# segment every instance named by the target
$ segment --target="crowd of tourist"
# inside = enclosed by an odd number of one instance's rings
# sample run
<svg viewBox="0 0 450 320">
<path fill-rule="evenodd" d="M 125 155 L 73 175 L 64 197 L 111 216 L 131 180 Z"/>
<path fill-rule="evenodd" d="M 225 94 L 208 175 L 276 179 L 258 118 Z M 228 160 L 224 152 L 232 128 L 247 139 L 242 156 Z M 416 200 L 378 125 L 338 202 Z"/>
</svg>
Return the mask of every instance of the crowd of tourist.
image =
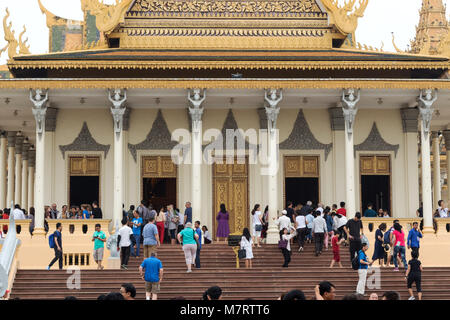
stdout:
<svg viewBox="0 0 450 320">
<path fill-rule="evenodd" d="M 333 255 L 329 267 L 333 268 L 336 263 L 342 269 L 340 251 L 342 246 L 348 247 L 351 262 L 359 277 L 355 295 L 346 299 L 359 298 L 364 296 L 368 269 L 376 261 L 380 267 L 388 267 L 393 264 L 393 271 L 398 272 L 400 267 L 404 270 L 410 296 L 410 300 L 414 299 L 411 285 L 416 284 L 419 300 L 422 298 L 421 287 L 421 277 L 422 267 L 419 258 L 420 240 L 423 236 L 418 222 L 414 222 L 410 231 L 406 234 L 398 220 L 394 220 L 390 228 L 383 222 L 376 228 L 373 256 L 369 260 L 367 253 L 369 242 L 364 233 L 361 217 L 389 217 L 388 211 L 381 209 L 375 211 L 370 203 L 362 216 L 358 211 L 352 219 L 348 219 L 344 202 L 328 207 L 319 202 L 315 207 L 310 200 L 304 205 L 299 204 L 295 206 L 289 201 L 279 217 L 273 219 L 279 230 L 280 239 L 278 244 L 284 260 L 282 267 L 289 268 L 294 243 L 298 243 L 298 253 L 302 253 L 306 243 L 314 243 L 314 252 L 316 257 L 321 255 L 324 250 L 332 249 Z M 117 249 L 121 255 L 121 269 L 127 269 L 130 257 L 141 258 L 141 243 L 144 250 L 140 271 L 146 283 L 147 299 L 157 299 L 163 274 L 162 263 L 157 257 L 157 249 L 163 243 L 174 245 L 181 244 L 185 255 L 187 273 L 192 272 L 192 267 L 201 268 L 200 257 L 202 244 L 212 244 L 212 238 L 208 228 L 196 220 L 193 225 L 191 203 L 186 201 L 184 212 L 171 205 L 159 207 L 157 212 L 151 204 L 143 200 L 139 206 L 130 206 L 128 211 L 123 210 L 122 227 L 118 230 Z M 253 250 L 255 246 L 260 247 L 266 240 L 269 222 L 268 206 L 262 211 L 261 205 L 256 204 L 251 212 L 251 228 L 244 228 L 241 236 L 239 258 L 244 259 L 246 268 L 252 268 Z M 90 205 L 72 206 L 69 211 L 67 206 L 62 206 L 59 212 L 55 203 L 45 208 L 45 219 L 101 219 L 104 214 L 96 201 Z M 96 224 L 92 239 L 94 243 L 93 257 L 100 270 L 104 268 L 102 263 L 106 238 L 100 224 Z M 226 240 L 230 234 L 229 221 L 230 214 L 222 203 L 216 217 L 217 222 L 216 241 Z M 46 269 L 50 269 L 54 263 L 59 262 L 59 268 L 62 269 L 62 223 L 57 223 L 55 232 L 50 235 L 50 246 L 55 252 L 55 256 Z M 34 219 L 34 207 L 27 212 L 16 205 L 12 212 L 8 209 L 0 210 L 0 217 L 7 220 L 10 214 L 16 219 Z M 436 211 L 436 217 L 448 217 L 448 208 L 444 208 L 444 202 L 439 200 L 439 207 Z M 121 293 L 133 296 L 132 291 L 126 286 L 121 288 Z M 300 291 L 287 293 L 284 297 L 301 297 Z M 406 250 L 411 250 L 412 260 L 406 262 Z M 319 288 L 320 294 L 316 295 L 316 299 L 330 291 Z M 421 207 L 416 211 L 419 218 L 423 211 Z M 31 232 L 34 223 L 29 226 Z"/>
</svg>

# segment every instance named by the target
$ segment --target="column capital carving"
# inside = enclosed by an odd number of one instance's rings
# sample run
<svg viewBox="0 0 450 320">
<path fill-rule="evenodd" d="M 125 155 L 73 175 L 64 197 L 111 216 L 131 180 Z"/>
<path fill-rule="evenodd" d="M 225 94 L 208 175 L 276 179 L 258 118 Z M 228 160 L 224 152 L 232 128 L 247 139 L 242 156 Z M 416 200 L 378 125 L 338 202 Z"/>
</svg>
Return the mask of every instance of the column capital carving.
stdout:
<svg viewBox="0 0 450 320">
<path fill-rule="evenodd" d="M 29 156 L 29 153 L 30 143 L 26 142 L 24 142 L 22 148 L 22 160 L 28 160 Z"/>
<path fill-rule="evenodd" d="M 30 148 L 28 152 L 28 166 L 31 167 L 35 167 L 36 150 L 34 148 Z"/>
<path fill-rule="evenodd" d="M 400 109 L 402 121 L 403 131 L 405 133 L 417 133 L 418 131 L 419 109 L 417 108 L 403 108 L 401 109 Z"/>
<path fill-rule="evenodd" d="M 200 127 L 202 121 L 202 117 L 204 110 L 202 105 L 206 98 L 206 89 L 203 89 L 202 95 L 201 93 L 202 89 L 197 88 L 193 89 L 188 89 L 188 100 L 190 103 L 189 110 L 188 108 L 191 119 L 192 127 L 192 132 L 199 133 Z"/>
<path fill-rule="evenodd" d="M 124 115 L 126 110 L 125 103 L 127 100 L 127 94 L 126 89 L 115 89 L 108 91 L 108 98 L 112 104 L 111 111 L 113 117 L 114 125 L 114 132 L 119 135 L 123 129 L 123 123 Z"/>
<path fill-rule="evenodd" d="M 431 138 L 434 139 L 439 139 L 439 132 L 435 131 L 434 131 L 432 132 L 431 133 Z"/>
<path fill-rule="evenodd" d="M 56 108 L 48 107 L 46 112 L 45 127 L 45 131 L 48 132 L 55 132 L 56 128 L 56 124 L 57 118 L 58 109 Z"/>
<path fill-rule="evenodd" d="M 279 104 L 283 98 L 283 93 L 282 89 L 266 89 L 265 92 L 265 100 L 267 103 L 265 107 L 268 123 L 268 130 L 272 131 L 276 129 L 276 124 L 277 120 L 280 110 Z"/>
<path fill-rule="evenodd" d="M 129 108 L 126 108 L 123 118 L 123 122 L 122 127 L 123 125 L 122 129 L 125 131 L 129 131 L 130 123 L 130 116 L 132 109 L 128 107 Z"/>
<path fill-rule="evenodd" d="M 24 139 L 26 137 L 22 136 L 20 133 L 16 136 L 15 147 L 15 154 L 22 154 L 22 150 Z"/>
<path fill-rule="evenodd" d="M 265 108 L 258 108 L 257 111 L 259 117 L 260 125 L 260 129 L 267 129 L 268 119 L 267 114 Z"/>
<path fill-rule="evenodd" d="M 351 89 L 344 89 L 342 92 L 342 100 L 341 98 L 343 112 L 345 123 L 347 126 L 348 135 L 351 136 L 353 133 L 353 127 L 356 115 L 358 110 L 357 105 L 360 99 L 360 89 L 349 88 Z"/>
<path fill-rule="evenodd" d="M 445 130 L 442 132 L 446 147 L 447 150 L 450 151 L 450 130 Z"/>
<path fill-rule="evenodd" d="M 33 93 L 33 89 L 30 89 L 30 100 L 33 105 L 32 111 L 36 121 L 36 131 L 40 136 L 44 132 L 45 128 L 45 121 L 47 109 L 47 104 L 49 99 L 48 90 L 36 89 Z"/>
<path fill-rule="evenodd" d="M 422 126 L 425 134 L 428 135 L 430 131 L 430 127 L 432 118 L 434 111 L 433 104 L 437 99 L 438 95 L 436 90 L 430 89 L 422 89 L 418 98 L 418 104 L 422 122 Z"/>
<path fill-rule="evenodd" d="M 15 147 L 15 144 L 17 135 L 17 131 L 8 131 L 7 133 L 8 147 Z"/>
<path fill-rule="evenodd" d="M 328 109 L 330 117 L 331 129 L 333 131 L 344 131 L 345 129 L 345 121 L 342 108 L 337 107 L 333 107 Z"/>
</svg>

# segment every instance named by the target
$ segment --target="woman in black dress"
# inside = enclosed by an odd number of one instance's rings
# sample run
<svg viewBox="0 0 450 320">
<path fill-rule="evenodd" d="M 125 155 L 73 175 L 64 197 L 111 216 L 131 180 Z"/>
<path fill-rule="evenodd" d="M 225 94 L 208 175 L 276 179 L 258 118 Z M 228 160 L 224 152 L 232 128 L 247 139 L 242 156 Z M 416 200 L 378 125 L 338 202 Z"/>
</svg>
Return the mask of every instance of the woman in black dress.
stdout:
<svg viewBox="0 0 450 320">
<path fill-rule="evenodd" d="M 386 230 L 387 227 L 385 223 L 381 223 L 375 233 L 375 242 L 374 251 L 372 259 L 374 261 L 378 258 L 380 267 L 383 267 L 383 264 L 385 252 L 383 246 L 382 247 L 383 241 L 383 234 Z"/>
</svg>

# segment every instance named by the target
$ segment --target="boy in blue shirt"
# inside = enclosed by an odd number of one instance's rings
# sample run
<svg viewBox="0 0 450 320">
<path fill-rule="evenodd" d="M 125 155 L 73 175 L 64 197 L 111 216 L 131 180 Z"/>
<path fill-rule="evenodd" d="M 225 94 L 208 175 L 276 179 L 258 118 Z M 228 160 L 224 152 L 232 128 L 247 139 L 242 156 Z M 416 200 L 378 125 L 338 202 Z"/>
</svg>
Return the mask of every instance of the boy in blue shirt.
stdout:
<svg viewBox="0 0 450 320">
<path fill-rule="evenodd" d="M 132 251 L 132 256 L 135 257 L 139 257 L 140 253 L 140 246 L 141 230 L 141 226 L 143 222 L 143 220 L 139 215 L 137 211 L 134 211 L 133 216 L 134 214 L 134 217 L 132 221 L 133 227 L 132 227 L 135 240 L 136 241 L 135 250 Z"/>
<path fill-rule="evenodd" d="M 412 253 L 416 252 L 419 257 L 420 240 L 423 236 L 422 232 L 420 231 L 418 222 L 414 222 L 413 224 L 413 228 L 409 231 L 408 235 L 407 242 L 408 249 L 412 249 Z"/>
<path fill-rule="evenodd" d="M 140 276 L 145 282 L 146 300 L 157 300 L 157 295 L 160 291 L 160 284 L 162 280 L 163 274 L 163 267 L 161 261 L 156 257 L 156 253 L 152 252 L 150 258 L 145 259 L 142 263 L 139 268 Z M 143 271 L 145 271 L 145 275 L 143 277 Z"/>
</svg>

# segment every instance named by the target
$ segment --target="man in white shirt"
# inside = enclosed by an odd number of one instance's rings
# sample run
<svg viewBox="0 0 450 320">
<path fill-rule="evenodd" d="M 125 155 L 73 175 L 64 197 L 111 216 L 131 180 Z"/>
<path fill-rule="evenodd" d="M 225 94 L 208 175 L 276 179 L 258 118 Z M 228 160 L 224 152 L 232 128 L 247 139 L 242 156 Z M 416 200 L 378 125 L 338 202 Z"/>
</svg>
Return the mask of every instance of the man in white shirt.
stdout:
<svg viewBox="0 0 450 320">
<path fill-rule="evenodd" d="M 127 265 L 129 260 L 131 249 L 132 243 L 132 239 L 134 239 L 132 230 L 127 224 L 127 220 L 123 218 L 122 223 L 122 227 L 119 229 L 118 234 L 118 248 L 116 249 L 120 250 L 121 260 L 121 268 L 127 270 Z"/>
<path fill-rule="evenodd" d="M 280 231 L 286 228 L 290 231 L 291 227 L 291 221 L 289 217 L 287 217 L 287 211 L 285 210 L 282 211 L 282 216 L 280 216 L 276 222 L 277 225 L 279 225 L 279 229 Z"/>
<path fill-rule="evenodd" d="M 448 216 L 448 208 L 444 208 L 444 202 L 445 201 L 441 200 L 438 202 L 439 208 L 438 207 L 439 216 L 442 218 L 447 218 Z"/>
<path fill-rule="evenodd" d="M 318 203 L 318 209 L 317 207 L 316 211 L 319 211 L 321 216 L 323 217 L 323 213 L 324 209 L 323 210 L 323 205 L 322 203 Z"/>
<path fill-rule="evenodd" d="M 320 211 L 316 211 L 314 215 L 315 215 L 315 217 L 312 223 L 312 231 L 314 239 L 315 245 L 315 255 L 317 256 L 321 254 L 322 252 L 324 241 L 324 235 L 328 232 L 326 223 L 325 219 L 321 216 Z"/>
<path fill-rule="evenodd" d="M 298 214 L 295 219 L 295 227 L 297 231 L 298 237 L 299 246 L 299 250 L 297 251 L 303 251 L 303 247 L 304 245 L 305 239 L 307 232 L 306 221 L 306 217 L 302 214 Z"/>
<path fill-rule="evenodd" d="M 16 220 L 25 220 L 26 218 L 23 211 L 21 210 L 19 205 L 17 204 L 16 203 L 15 208 L 12 212 L 13 218 Z"/>
</svg>

